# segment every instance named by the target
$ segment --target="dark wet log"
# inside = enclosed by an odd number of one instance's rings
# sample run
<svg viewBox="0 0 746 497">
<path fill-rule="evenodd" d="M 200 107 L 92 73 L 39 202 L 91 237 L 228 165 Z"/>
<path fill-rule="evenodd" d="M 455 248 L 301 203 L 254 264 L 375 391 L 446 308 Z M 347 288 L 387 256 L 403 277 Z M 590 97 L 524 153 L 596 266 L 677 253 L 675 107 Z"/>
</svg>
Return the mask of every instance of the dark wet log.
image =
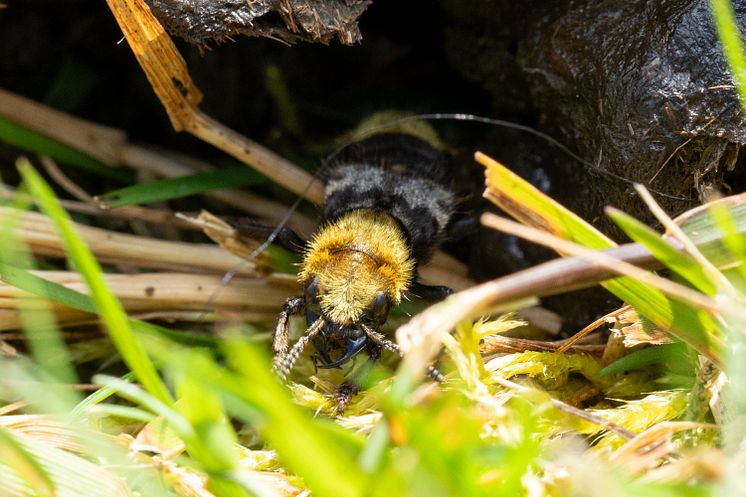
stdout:
<svg viewBox="0 0 746 497">
<path fill-rule="evenodd" d="M 356 22 L 369 4 L 369 0 L 231 0 L 217 2 L 213 0 L 146 0 L 151 8 L 169 33 L 196 45 L 219 43 L 241 35 L 267 37 L 293 43 L 300 41 L 328 43 L 336 36 L 342 44 L 352 44 L 362 39 Z"/>
<path fill-rule="evenodd" d="M 550 132 L 604 172 L 555 153 L 555 177 L 573 178 L 575 197 L 570 206 L 592 220 L 601 214 L 602 205 L 613 204 L 643 218 L 649 217 L 622 177 L 667 194 L 656 197 L 670 212 L 677 213 L 717 191 L 740 190 L 746 187 L 745 162 L 738 149 L 746 142 L 746 125 L 730 75 L 722 55 L 706 0 L 673 0 L 544 2 L 539 0 L 519 3 L 483 0 L 441 0 L 454 22 L 449 39 L 452 62 L 465 74 L 483 83 L 493 94 L 495 108 L 532 112 L 543 129 Z M 734 2 L 742 31 L 746 26 L 746 2 Z"/>
</svg>

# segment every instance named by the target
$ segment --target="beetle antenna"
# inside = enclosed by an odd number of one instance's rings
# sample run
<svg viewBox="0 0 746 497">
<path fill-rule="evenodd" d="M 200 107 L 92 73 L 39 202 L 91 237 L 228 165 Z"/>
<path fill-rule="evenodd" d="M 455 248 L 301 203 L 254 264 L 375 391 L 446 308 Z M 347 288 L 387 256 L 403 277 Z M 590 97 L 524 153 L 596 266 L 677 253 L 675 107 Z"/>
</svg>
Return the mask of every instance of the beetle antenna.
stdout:
<svg viewBox="0 0 746 497">
<path fill-rule="evenodd" d="M 367 129 L 361 132 L 363 137 L 377 133 L 391 127 L 413 121 L 431 121 L 452 120 L 473 122 L 512 129 L 527 133 L 540 138 L 569 156 L 586 167 L 611 178 L 633 185 L 638 182 L 604 169 L 580 156 L 558 140 L 547 134 L 529 126 L 520 124 L 514 122 L 466 113 L 426 113 L 402 117 Z M 650 192 L 666 198 L 682 201 L 686 201 L 690 199 L 647 188 Z M 342 147 L 333 153 L 331 158 L 344 148 Z"/>
<path fill-rule="evenodd" d="M 375 343 L 386 349 L 395 353 L 401 357 L 403 357 L 400 346 L 394 342 L 388 339 L 382 334 L 363 324 L 362 328 L 370 339 Z M 445 376 L 436 368 L 428 365 L 426 372 L 427 376 L 439 383 L 443 383 L 445 380 Z"/>
</svg>

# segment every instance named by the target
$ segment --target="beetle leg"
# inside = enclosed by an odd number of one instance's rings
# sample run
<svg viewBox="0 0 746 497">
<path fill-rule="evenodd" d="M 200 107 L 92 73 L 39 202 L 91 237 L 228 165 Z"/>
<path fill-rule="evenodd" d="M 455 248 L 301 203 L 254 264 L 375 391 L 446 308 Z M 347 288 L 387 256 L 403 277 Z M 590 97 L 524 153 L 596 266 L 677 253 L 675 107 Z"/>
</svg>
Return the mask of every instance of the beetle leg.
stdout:
<svg viewBox="0 0 746 497">
<path fill-rule="evenodd" d="M 359 387 L 355 381 L 347 380 L 337 387 L 334 397 L 337 404 L 337 415 L 344 415 L 344 411 L 351 401 L 355 394 L 359 393 Z"/>
<path fill-rule="evenodd" d="M 290 316 L 301 313 L 305 306 L 303 297 L 292 297 L 287 299 L 278 318 L 273 335 L 273 344 L 272 346 L 275 357 L 282 357 L 287 354 L 289 347 L 289 320 Z"/>
<path fill-rule="evenodd" d="M 280 377 L 285 380 L 294 366 L 296 361 L 307 345 L 321 330 L 325 323 L 324 319 L 320 318 L 309 327 L 305 335 L 304 334 L 284 356 L 276 355 L 273 367 Z"/>
<path fill-rule="evenodd" d="M 240 233 L 253 239 L 271 238 L 270 242 L 276 244 L 297 255 L 301 255 L 306 244 L 300 236 L 287 226 L 279 226 L 269 225 L 251 218 L 243 217 L 229 217 L 224 220 Z"/>
<path fill-rule="evenodd" d="M 380 357 L 382 349 L 381 345 L 374 343 L 369 343 L 368 348 L 369 358 L 365 365 L 358 370 L 354 378 L 345 381 L 336 390 L 334 397 L 337 403 L 337 414 L 341 416 L 351 401 L 355 394 L 359 392 L 361 385 L 365 383 L 367 377 L 371 372 L 375 363 Z"/>
<path fill-rule="evenodd" d="M 415 281 L 408 290 L 408 293 L 425 300 L 432 301 L 441 301 L 453 293 L 452 289 L 446 286 L 436 285 L 426 285 Z"/>
<path fill-rule="evenodd" d="M 476 233 L 479 228 L 479 224 L 475 217 L 465 217 L 467 218 L 458 219 L 450 222 L 447 227 L 447 241 L 457 241 L 463 239 Z"/>
</svg>

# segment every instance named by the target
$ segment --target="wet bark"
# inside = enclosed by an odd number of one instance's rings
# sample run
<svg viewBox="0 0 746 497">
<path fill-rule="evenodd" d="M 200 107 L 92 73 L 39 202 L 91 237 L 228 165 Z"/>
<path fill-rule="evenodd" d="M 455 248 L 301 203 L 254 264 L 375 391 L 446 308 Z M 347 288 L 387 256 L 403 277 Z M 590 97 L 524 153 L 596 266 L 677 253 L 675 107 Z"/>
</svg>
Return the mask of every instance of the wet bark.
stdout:
<svg viewBox="0 0 746 497">
<path fill-rule="evenodd" d="M 226 41 L 241 35 L 267 37 L 290 43 L 302 41 L 328 43 L 336 36 L 342 44 L 352 44 L 360 41 L 361 35 L 356 22 L 369 4 L 369 0 L 231 0 L 218 2 L 211 0 L 146 0 L 152 10 L 170 33 L 196 45 L 207 45 Z"/>
</svg>

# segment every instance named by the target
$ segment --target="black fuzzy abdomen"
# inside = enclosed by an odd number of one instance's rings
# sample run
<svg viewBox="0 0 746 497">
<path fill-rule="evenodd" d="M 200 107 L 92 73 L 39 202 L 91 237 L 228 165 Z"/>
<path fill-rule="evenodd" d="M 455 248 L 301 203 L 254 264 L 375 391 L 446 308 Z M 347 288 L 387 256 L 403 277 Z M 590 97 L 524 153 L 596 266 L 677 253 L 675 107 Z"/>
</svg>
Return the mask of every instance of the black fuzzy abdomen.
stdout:
<svg viewBox="0 0 746 497">
<path fill-rule="evenodd" d="M 420 262 L 427 260 L 440 243 L 453 210 L 454 196 L 449 187 L 448 158 L 421 139 L 406 134 L 385 134 L 375 136 L 347 147 L 338 155 L 326 176 L 326 195 L 324 209 L 324 221 L 333 220 L 352 210 L 364 209 L 386 212 L 399 221 L 408 238 L 414 258 Z"/>
</svg>

